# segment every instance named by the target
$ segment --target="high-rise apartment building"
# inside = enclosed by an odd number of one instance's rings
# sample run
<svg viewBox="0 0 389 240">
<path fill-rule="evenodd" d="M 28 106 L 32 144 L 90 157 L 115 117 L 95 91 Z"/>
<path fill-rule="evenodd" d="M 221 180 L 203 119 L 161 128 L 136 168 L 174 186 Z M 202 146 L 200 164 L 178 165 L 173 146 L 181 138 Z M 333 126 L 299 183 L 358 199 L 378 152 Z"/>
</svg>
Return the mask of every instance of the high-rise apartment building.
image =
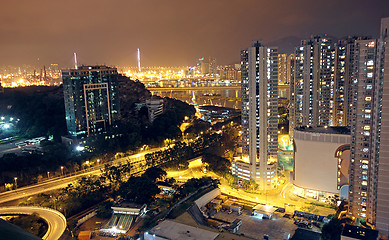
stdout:
<svg viewBox="0 0 389 240">
<path fill-rule="evenodd" d="M 308 40 L 303 40 L 301 46 L 296 48 L 293 72 L 293 77 L 291 80 L 291 97 L 290 112 L 290 132 L 293 132 L 293 128 L 303 126 L 351 126 L 351 121 L 352 93 L 351 88 L 354 71 L 354 56 L 355 40 L 369 39 L 366 37 L 348 37 L 335 42 L 326 37 L 315 36 Z"/>
<path fill-rule="evenodd" d="M 293 88 L 292 93 L 294 96 L 294 104 L 293 113 L 292 128 L 309 125 L 314 127 L 319 126 L 329 126 L 333 125 L 332 112 L 333 114 L 333 101 L 334 61 L 335 57 L 334 48 L 331 38 L 316 36 L 308 40 L 304 40 L 299 47 L 296 48 L 295 55 Z"/>
<path fill-rule="evenodd" d="M 286 84 L 288 81 L 287 65 L 288 61 L 288 55 L 286 54 L 278 54 L 278 84 Z"/>
<path fill-rule="evenodd" d="M 332 120 L 333 118 L 333 126 L 351 126 L 351 121 L 352 97 L 353 96 L 352 89 L 352 82 L 354 78 L 355 60 L 354 61 L 355 53 L 355 40 L 366 40 L 370 38 L 357 36 L 349 37 L 339 40 L 335 45 L 335 61 L 334 65 L 335 69 L 334 76 L 334 90 L 333 88 L 334 95 L 333 100 L 334 106 Z"/>
<path fill-rule="evenodd" d="M 67 129 L 70 136 L 76 138 L 81 138 L 106 131 L 110 125 L 113 125 L 119 118 L 119 108 L 118 79 L 117 69 L 105 66 L 82 66 L 75 69 L 70 69 L 62 71 Z"/>
<path fill-rule="evenodd" d="M 351 123 L 351 153 L 350 174 L 349 197 L 349 215 L 357 218 L 364 219 L 376 227 L 382 235 L 389 236 L 389 150 L 389 107 L 389 49 L 388 40 L 389 18 L 383 18 L 381 24 L 381 35 L 379 39 L 363 40 L 357 40 L 355 43 L 355 64 L 353 84 L 353 95 Z"/>
<path fill-rule="evenodd" d="M 264 47 L 260 41 L 254 41 L 251 47 L 241 51 L 241 75 L 242 97 L 242 157 L 234 162 L 233 167 L 233 172 L 241 178 L 247 180 L 255 180 L 259 185 L 260 189 L 269 189 L 275 187 L 277 170 L 276 169 L 278 140 L 277 131 L 278 118 L 277 115 L 277 103 L 278 61 L 278 52 L 277 48 Z"/>
<path fill-rule="evenodd" d="M 294 54 L 286 55 L 288 54 L 278 54 L 278 84 L 290 84 L 292 80 L 293 76 L 294 56 Z"/>
</svg>

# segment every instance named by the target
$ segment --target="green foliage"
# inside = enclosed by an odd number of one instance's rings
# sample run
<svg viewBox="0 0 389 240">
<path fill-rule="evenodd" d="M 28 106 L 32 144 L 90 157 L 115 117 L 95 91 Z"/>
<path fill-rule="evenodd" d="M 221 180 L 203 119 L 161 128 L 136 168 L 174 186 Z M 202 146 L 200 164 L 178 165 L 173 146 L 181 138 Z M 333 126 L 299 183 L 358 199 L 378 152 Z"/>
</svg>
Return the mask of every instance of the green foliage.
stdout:
<svg viewBox="0 0 389 240">
<path fill-rule="evenodd" d="M 208 168 L 212 171 L 219 174 L 223 175 L 230 172 L 231 163 L 228 159 L 215 155 L 207 153 L 203 155 L 202 161 L 208 164 Z"/>
<path fill-rule="evenodd" d="M 79 180 L 74 184 L 70 184 L 66 187 L 54 192 L 52 192 L 49 194 L 39 194 L 36 196 L 28 199 L 27 202 L 23 203 L 25 205 L 37 205 L 52 208 L 60 211 L 67 217 L 71 216 L 79 212 L 103 201 L 108 197 L 108 191 L 107 187 L 105 187 L 97 176 L 92 176 L 87 178 L 85 177 Z"/>
<path fill-rule="evenodd" d="M 44 225 L 43 220 L 41 220 L 38 214 L 34 213 L 31 215 L 21 215 L 10 219 L 9 222 L 20 227 L 21 228 L 26 231 L 37 236 L 40 234 Z"/>
<path fill-rule="evenodd" d="M 230 173 L 226 174 L 225 174 L 224 178 L 227 180 L 230 186 L 234 186 L 236 187 L 238 183 L 239 178 L 238 177 L 238 176 L 230 174 Z"/>
<path fill-rule="evenodd" d="M 46 174 L 48 170 L 52 173 L 56 170 L 58 170 L 59 166 L 68 164 L 68 153 L 66 148 L 62 143 L 49 142 L 42 147 L 43 155 L 37 154 L 31 154 L 23 156 L 19 156 L 15 154 L 11 153 L 7 153 L 0 157 L 0 183 L 9 183 L 14 181 L 13 179 L 16 175 L 18 178 L 18 185 L 21 186 L 29 183 L 33 180 L 32 176 L 37 176 L 40 174 Z"/>
<path fill-rule="evenodd" d="M 323 240 L 340 240 L 340 239 L 342 228 L 340 220 L 336 218 L 333 218 L 330 222 L 324 225 L 322 229 L 322 233 L 321 236 Z"/>
<path fill-rule="evenodd" d="M 107 219 L 111 217 L 112 215 L 112 211 L 111 206 L 112 208 L 112 202 L 108 201 L 106 201 L 101 204 L 100 204 L 98 209 L 97 212 L 97 217 L 104 219 Z"/>
<path fill-rule="evenodd" d="M 119 189 L 119 193 L 121 197 L 141 204 L 145 203 L 149 203 L 153 200 L 155 195 L 159 193 L 160 191 L 156 184 L 151 180 L 149 178 L 145 177 L 141 176 L 143 177 L 131 177 L 125 182 L 121 184 Z"/>
<path fill-rule="evenodd" d="M 208 122 L 204 121 L 200 119 L 195 119 L 189 127 L 185 130 L 184 134 L 192 134 L 197 135 L 201 132 L 205 132 L 207 130 L 211 127 L 211 124 Z"/>
<path fill-rule="evenodd" d="M 165 171 L 158 167 L 150 167 L 152 168 L 148 168 L 144 173 L 143 176 L 148 178 L 154 182 L 156 182 L 158 180 L 163 180 L 166 176 L 167 175 L 166 171 Z"/>
<path fill-rule="evenodd" d="M 0 101 L 0 110 L 2 114 L 12 116 L 21 120 L 17 125 L 18 133 L 22 136 L 29 137 L 33 137 L 54 135 L 54 140 L 60 141 L 60 136 L 66 134 L 65 110 L 62 89 L 62 87 L 28 87 L 24 88 L 19 88 L 10 90 L 4 93 Z"/>
<path fill-rule="evenodd" d="M 208 186 L 217 187 L 219 183 L 220 184 L 219 180 L 213 179 L 210 177 L 203 177 L 199 179 L 197 178 L 192 178 L 188 180 L 185 184 L 181 185 L 176 194 L 175 197 L 177 197 L 181 198 L 186 196 L 192 193 L 198 189 L 205 186 Z"/>
</svg>

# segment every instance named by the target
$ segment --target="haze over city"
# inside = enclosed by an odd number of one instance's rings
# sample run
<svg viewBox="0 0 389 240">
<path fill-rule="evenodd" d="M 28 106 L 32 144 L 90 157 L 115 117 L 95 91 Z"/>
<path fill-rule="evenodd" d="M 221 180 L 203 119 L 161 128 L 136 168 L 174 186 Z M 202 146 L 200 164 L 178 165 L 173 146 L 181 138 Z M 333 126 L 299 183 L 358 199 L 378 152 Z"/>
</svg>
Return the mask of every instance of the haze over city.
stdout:
<svg viewBox="0 0 389 240">
<path fill-rule="evenodd" d="M 275 240 L 389 240 L 389 76 L 389 0 L 331 0 L 325 1 L 303 0 L 282 1 L 248 0 L 84 0 L 78 1 L 23 0 L 2 2 L 0 10 L 0 240 L 91 240 L 187 240 Z"/>
<path fill-rule="evenodd" d="M 80 64 L 103 64 L 127 66 L 136 66 L 136 49 L 140 47 L 142 55 L 142 66 L 173 66 L 194 65 L 195 59 L 205 56 L 215 56 L 219 64 L 230 64 L 239 62 L 239 50 L 255 39 L 264 40 L 265 43 L 275 44 L 280 48 L 280 52 L 291 52 L 295 44 L 313 34 L 327 34 L 338 38 L 350 35 L 365 35 L 377 37 L 380 18 L 384 17 L 389 7 L 389 2 L 384 0 L 370 0 L 321 1 L 301 0 L 294 1 L 232 0 L 213 1 L 201 0 L 170 0 L 166 1 L 152 0 L 143 1 L 137 0 L 125 0 L 109 1 L 97 0 L 75 1 L 24 0 L 20 1 L 3 1 L 0 10 L 0 65 L 20 65 L 24 64 L 40 66 L 55 63 L 67 67 L 72 66 L 72 52 L 78 52 Z"/>
</svg>

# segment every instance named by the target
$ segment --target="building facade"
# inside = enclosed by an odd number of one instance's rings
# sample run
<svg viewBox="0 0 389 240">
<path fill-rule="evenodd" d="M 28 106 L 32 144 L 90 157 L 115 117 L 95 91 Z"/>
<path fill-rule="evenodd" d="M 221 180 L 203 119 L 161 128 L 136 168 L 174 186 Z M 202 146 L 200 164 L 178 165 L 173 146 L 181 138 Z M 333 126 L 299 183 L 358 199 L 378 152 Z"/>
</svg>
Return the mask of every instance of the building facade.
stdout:
<svg viewBox="0 0 389 240">
<path fill-rule="evenodd" d="M 104 132 L 119 119 L 119 110 L 118 77 L 117 69 L 105 66 L 82 66 L 75 69 L 62 70 L 66 119 L 68 135 L 74 138 L 83 138 L 98 133 Z"/>
<path fill-rule="evenodd" d="M 335 58 L 333 40 L 327 37 L 315 36 L 308 40 L 303 40 L 300 46 L 296 48 L 295 55 L 294 77 L 293 86 L 294 102 L 293 117 L 293 124 L 292 128 L 296 127 L 309 125 L 314 127 L 319 126 L 333 126 L 332 114 L 333 110 L 333 92 L 334 70 L 334 60 Z"/>
<path fill-rule="evenodd" d="M 278 107 L 277 102 L 278 86 L 278 53 L 277 48 L 264 47 L 260 41 L 254 41 L 251 47 L 241 51 L 242 118 L 242 158 L 234 162 L 234 172 L 240 177 L 247 180 L 253 179 L 259 185 L 260 189 L 268 189 L 275 186 L 276 182 L 276 168 L 278 144 L 277 128 L 278 120 L 277 114 Z"/>
<path fill-rule="evenodd" d="M 350 144 L 350 129 L 346 127 L 299 127 L 294 130 L 294 136 L 293 143 L 294 147 L 293 166 L 293 183 L 296 188 L 295 190 L 296 194 L 302 197 L 310 197 L 319 200 L 325 199 L 330 196 L 336 194 L 342 195 L 341 198 L 347 199 L 349 180 Z M 341 194 L 341 187 L 342 188 L 344 194 Z"/>
<path fill-rule="evenodd" d="M 216 62 L 216 58 L 212 57 L 205 58 L 203 57 L 199 59 L 198 58 L 196 66 L 197 70 L 198 73 L 203 75 L 210 74 L 216 74 L 217 70 Z"/>
<path fill-rule="evenodd" d="M 389 236 L 389 153 L 387 150 L 389 147 L 389 51 L 388 40 L 389 18 L 383 18 L 381 24 L 381 35 L 379 39 L 363 40 L 357 40 L 355 44 L 355 67 L 354 71 L 355 77 L 353 81 L 353 95 L 351 129 L 351 155 L 350 172 L 349 207 L 348 214 L 354 217 L 365 220 L 376 227 L 382 235 Z"/>
</svg>

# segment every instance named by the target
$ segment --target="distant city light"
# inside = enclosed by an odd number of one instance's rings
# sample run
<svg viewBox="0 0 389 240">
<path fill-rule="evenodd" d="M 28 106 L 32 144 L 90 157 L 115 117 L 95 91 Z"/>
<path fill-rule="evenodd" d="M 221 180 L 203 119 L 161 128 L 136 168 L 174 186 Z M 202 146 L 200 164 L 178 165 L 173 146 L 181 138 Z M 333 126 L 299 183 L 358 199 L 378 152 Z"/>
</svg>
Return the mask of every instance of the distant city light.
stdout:
<svg viewBox="0 0 389 240">
<path fill-rule="evenodd" d="M 78 151 L 82 151 L 86 148 L 82 146 L 81 146 L 77 146 L 76 149 Z"/>
</svg>

